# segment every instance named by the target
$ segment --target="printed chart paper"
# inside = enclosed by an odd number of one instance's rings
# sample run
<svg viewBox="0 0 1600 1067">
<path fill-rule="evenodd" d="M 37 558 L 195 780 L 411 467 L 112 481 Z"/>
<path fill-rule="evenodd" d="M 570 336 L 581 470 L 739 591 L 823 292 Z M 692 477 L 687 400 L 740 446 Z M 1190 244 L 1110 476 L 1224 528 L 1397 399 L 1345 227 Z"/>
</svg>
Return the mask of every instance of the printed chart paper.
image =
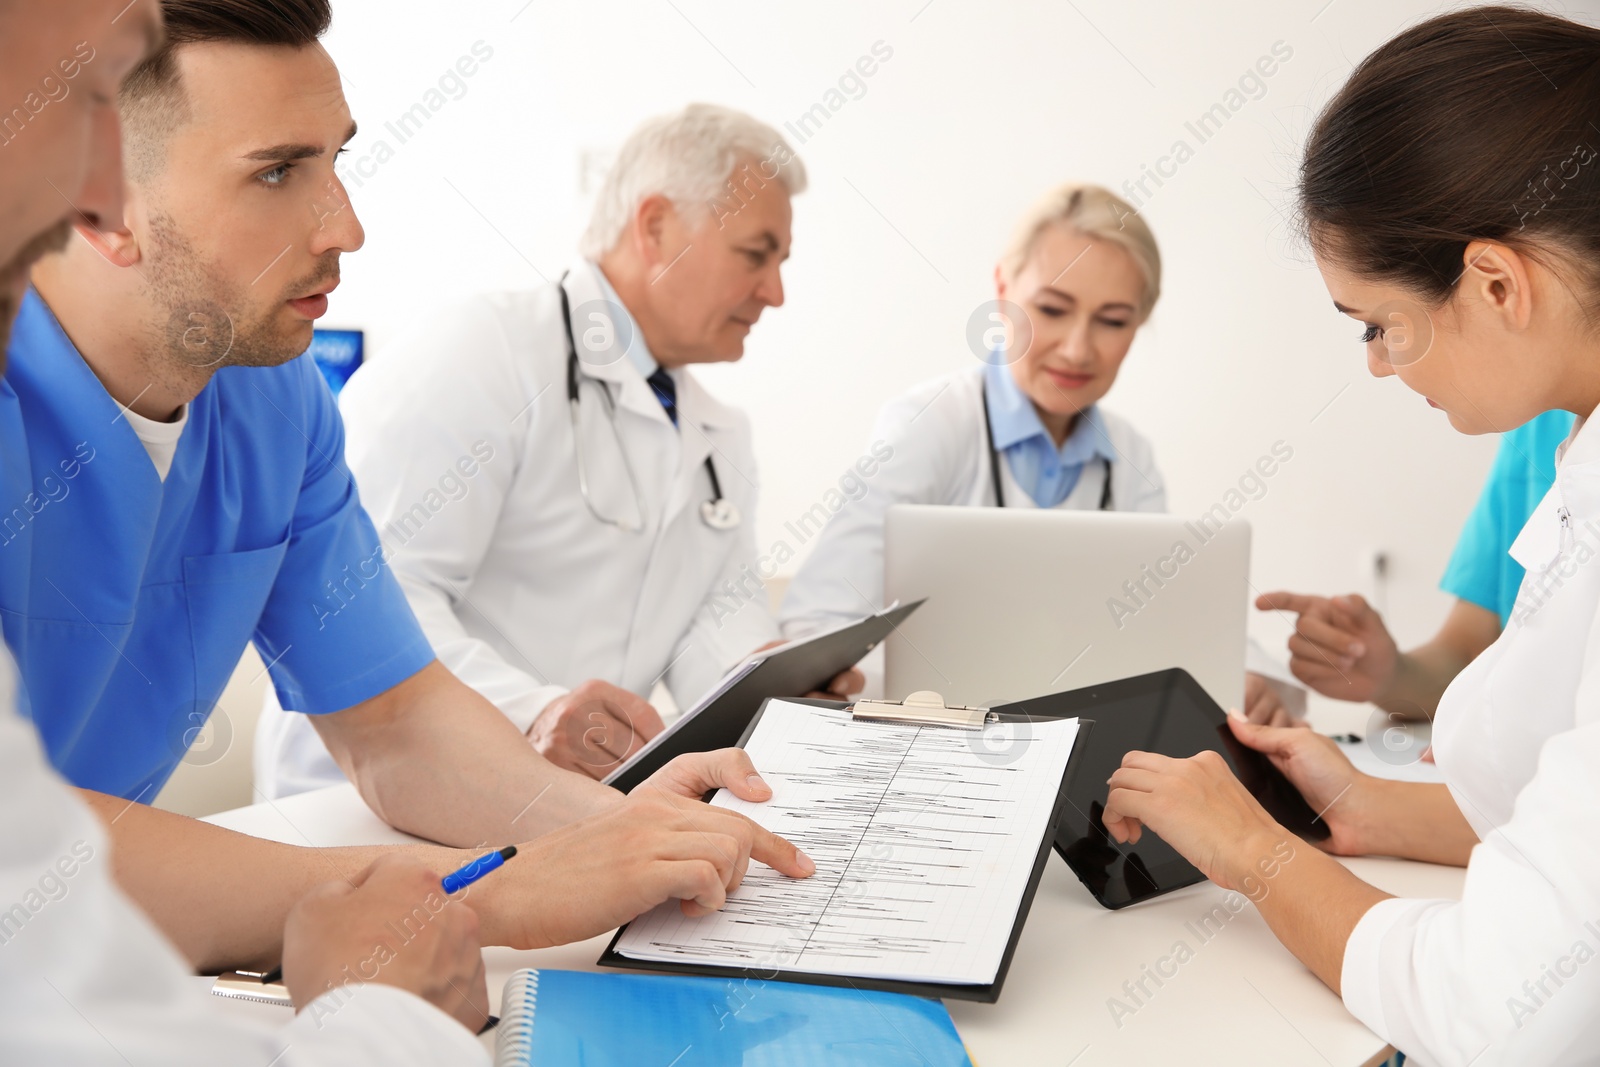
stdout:
<svg viewBox="0 0 1600 1067">
<path fill-rule="evenodd" d="M 810 879 L 789 879 L 756 862 L 721 912 L 688 918 L 673 900 L 630 923 L 614 947 L 618 954 L 635 959 L 719 966 L 747 966 L 884 979 L 990 985 L 998 972 L 1078 731 L 1077 719 L 990 724 L 981 731 L 854 720 L 848 712 L 773 700 L 745 748 L 775 794 L 767 804 L 747 803 L 722 790 L 711 802 L 747 815 L 802 848 L 818 865 Z"/>
</svg>

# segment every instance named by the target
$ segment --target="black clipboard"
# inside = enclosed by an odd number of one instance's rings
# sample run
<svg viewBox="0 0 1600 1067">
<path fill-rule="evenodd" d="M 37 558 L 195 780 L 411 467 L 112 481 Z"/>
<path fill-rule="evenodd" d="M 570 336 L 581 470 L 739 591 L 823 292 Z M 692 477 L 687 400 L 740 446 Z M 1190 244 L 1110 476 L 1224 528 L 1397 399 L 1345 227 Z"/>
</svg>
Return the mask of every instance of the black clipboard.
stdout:
<svg viewBox="0 0 1600 1067">
<path fill-rule="evenodd" d="M 1051 854 L 1057 828 L 1094 721 L 1080 718 L 1080 725 L 1024 890 L 994 981 L 989 984 L 967 984 L 897 980 L 759 968 L 759 979 L 903 993 L 935 999 L 953 999 L 995 1003 L 999 997 L 1045 865 Z M 757 968 L 682 963 L 636 959 L 616 953 L 616 946 L 626 928 L 624 923 L 597 962 L 598 966 L 635 970 L 745 979 L 757 973 Z M 912 703 L 920 696 L 934 694 L 915 694 L 901 705 L 875 701 L 860 701 L 875 708 L 898 707 L 908 710 L 896 720 L 934 725 L 952 725 L 918 716 L 919 709 L 933 706 Z M 1073 717 L 1065 715 L 987 711 L 996 721 L 1023 722 Z M 781 698 L 791 703 L 845 710 L 855 706 L 850 702 Z M 771 700 L 764 701 L 740 739 L 741 748 L 755 731 Z M 981 712 L 985 709 L 945 709 Z M 871 722 L 863 722 L 863 728 L 870 728 Z"/>
<path fill-rule="evenodd" d="M 740 745 L 767 698 L 791 699 L 821 689 L 838 674 L 857 664 L 925 601 L 919 599 L 826 633 L 772 650 L 752 669 L 702 707 L 686 711 L 684 718 L 658 744 L 640 753 L 604 779 L 605 784 L 627 793 L 678 755 Z"/>
</svg>

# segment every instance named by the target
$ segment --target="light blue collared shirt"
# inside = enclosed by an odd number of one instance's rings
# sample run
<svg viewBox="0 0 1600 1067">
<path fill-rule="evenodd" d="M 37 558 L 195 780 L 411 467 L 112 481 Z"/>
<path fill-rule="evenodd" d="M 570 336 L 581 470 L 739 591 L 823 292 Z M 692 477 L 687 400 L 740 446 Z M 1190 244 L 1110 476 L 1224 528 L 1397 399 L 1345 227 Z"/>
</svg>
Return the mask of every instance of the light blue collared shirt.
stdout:
<svg viewBox="0 0 1600 1067">
<path fill-rule="evenodd" d="M 620 311 L 625 322 L 618 325 L 625 325 L 629 332 L 630 341 L 626 350 L 627 357 L 643 378 L 647 379 L 659 369 L 659 364 L 654 358 L 638 325 L 598 264 L 591 264 L 605 299 L 611 303 Z"/>
<path fill-rule="evenodd" d="M 1017 384 L 1009 368 L 998 356 L 985 367 L 986 396 L 994 447 L 1004 455 L 1015 482 L 1042 508 L 1055 508 L 1072 493 L 1086 465 L 1102 457 L 1109 465 L 1115 458 L 1103 419 L 1094 405 L 1083 412 L 1059 450 L 1028 397 Z"/>
</svg>

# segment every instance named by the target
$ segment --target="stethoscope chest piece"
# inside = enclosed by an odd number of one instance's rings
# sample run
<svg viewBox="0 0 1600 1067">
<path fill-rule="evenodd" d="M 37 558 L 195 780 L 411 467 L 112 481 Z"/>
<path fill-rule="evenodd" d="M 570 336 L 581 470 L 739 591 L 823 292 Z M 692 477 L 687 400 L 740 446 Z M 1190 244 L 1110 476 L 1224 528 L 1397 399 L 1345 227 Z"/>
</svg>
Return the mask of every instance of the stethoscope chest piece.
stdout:
<svg viewBox="0 0 1600 1067">
<path fill-rule="evenodd" d="M 574 438 L 574 454 L 579 492 L 588 510 L 596 520 L 631 533 L 644 532 L 644 500 L 617 426 L 614 403 L 609 390 L 601 382 L 601 393 L 627 476 L 641 519 L 636 523 L 608 516 L 597 509 L 592 499 L 579 426 L 581 406 L 577 349 L 573 332 L 569 299 L 564 283 L 567 275 L 563 274 L 559 284 L 567 353 L 567 391 Z M 714 463 L 709 455 L 703 460 L 713 496 L 699 504 L 703 521 L 711 530 L 726 531 L 738 527 L 742 520 L 739 508 L 724 497 Z"/>
<path fill-rule="evenodd" d="M 729 500 L 719 496 L 715 499 L 703 501 L 700 505 L 700 510 L 703 520 L 710 528 L 721 531 L 732 530 L 741 524 L 741 515 L 737 506 Z"/>
</svg>

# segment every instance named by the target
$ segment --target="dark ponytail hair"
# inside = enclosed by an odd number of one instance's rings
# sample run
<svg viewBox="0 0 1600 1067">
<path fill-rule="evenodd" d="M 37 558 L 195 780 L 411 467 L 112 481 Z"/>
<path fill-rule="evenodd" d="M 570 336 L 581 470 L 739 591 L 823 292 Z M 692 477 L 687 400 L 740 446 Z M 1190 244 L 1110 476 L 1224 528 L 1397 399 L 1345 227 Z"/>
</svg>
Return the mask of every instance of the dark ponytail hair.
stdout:
<svg viewBox="0 0 1600 1067">
<path fill-rule="evenodd" d="M 1498 6 L 1465 9 L 1427 20 L 1387 42 L 1364 60 L 1315 122 L 1301 168 L 1298 206 L 1312 246 L 1362 276 L 1397 285 L 1436 307 L 1448 300 L 1463 272 L 1465 247 L 1473 240 L 1498 241 L 1536 258 L 1553 254 L 1575 269 L 1580 298 L 1592 319 L 1600 319 L 1600 30 L 1536 11 Z"/>
</svg>

